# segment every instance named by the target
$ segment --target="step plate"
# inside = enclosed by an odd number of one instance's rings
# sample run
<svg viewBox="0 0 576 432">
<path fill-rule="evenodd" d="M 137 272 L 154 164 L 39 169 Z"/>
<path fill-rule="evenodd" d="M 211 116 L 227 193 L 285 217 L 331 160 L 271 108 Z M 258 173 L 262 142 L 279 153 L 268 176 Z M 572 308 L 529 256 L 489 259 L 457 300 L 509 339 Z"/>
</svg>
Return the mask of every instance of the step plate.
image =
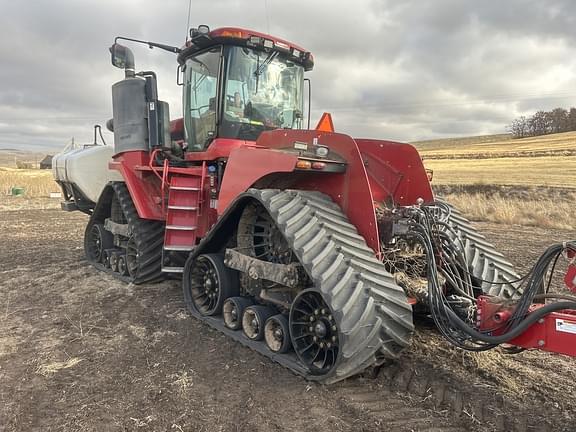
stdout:
<svg viewBox="0 0 576 432">
<path fill-rule="evenodd" d="M 165 273 L 183 273 L 184 267 L 162 267 L 161 271 Z"/>
</svg>

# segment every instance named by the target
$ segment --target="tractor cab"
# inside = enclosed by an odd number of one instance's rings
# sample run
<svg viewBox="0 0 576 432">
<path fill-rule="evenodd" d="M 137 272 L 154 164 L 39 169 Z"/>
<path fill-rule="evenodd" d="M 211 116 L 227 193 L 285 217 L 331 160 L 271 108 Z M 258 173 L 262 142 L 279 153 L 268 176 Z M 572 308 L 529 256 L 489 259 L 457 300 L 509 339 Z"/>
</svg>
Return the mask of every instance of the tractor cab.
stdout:
<svg viewBox="0 0 576 432">
<path fill-rule="evenodd" d="M 235 140 L 237 145 L 245 141 L 256 141 L 262 132 L 279 128 L 303 129 L 303 102 L 304 72 L 313 69 L 312 54 L 290 43 L 264 34 L 237 28 L 222 28 L 210 31 L 205 25 L 191 31 L 191 38 L 179 54 L 178 61 L 184 75 L 183 90 L 183 109 L 185 140 L 188 152 L 204 152 L 215 139 L 226 139 L 227 144 L 234 146 L 229 140 Z"/>
</svg>

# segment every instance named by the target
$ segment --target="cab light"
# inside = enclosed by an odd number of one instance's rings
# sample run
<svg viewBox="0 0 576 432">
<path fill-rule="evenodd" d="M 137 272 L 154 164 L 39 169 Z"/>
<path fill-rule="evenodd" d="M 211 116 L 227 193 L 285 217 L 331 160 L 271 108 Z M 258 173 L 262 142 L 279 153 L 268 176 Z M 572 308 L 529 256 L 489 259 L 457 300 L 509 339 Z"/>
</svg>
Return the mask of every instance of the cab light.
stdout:
<svg viewBox="0 0 576 432">
<path fill-rule="evenodd" d="M 281 49 L 286 51 L 290 51 L 290 47 L 286 44 L 281 42 L 276 41 L 275 44 L 276 48 Z"/>
<path fill-rule="evenodd" d="M 197 29 L 198 33 L 206 35 L 210 33 L 210 29 L 209 26 L 205 25 L 199 25 Z"/>
<path fill-rule="evenodd" d="M 262 38 L 261 38 L 258 36 L 251 35 L 249 38 L 249 43 L 253 45 L 258 45 L 262 43 Z"/>
<path fill-rule="evenodd" d="M 310 161 L 304 160 L 298 160 L 298 161 L 296 164 L 296 168 L 303 169 L 308 169 L 312 168 L 312 164 Z"/>
<path fill-rule="evenodd" d="M 270 49 L 274 47 L 274 42 L 271 40 L 265 39 L 263 44 L 265 48 L 270 48 Z"/>
<path fill-rule="evenodd" d="M 292 55 L 295 57 L 299 58 L 300 57 L 302 53 L 297 49 L 293 49 L 292 51 Z"/>
<path fill-rule="evenodd" d="M 323 162 L 313 162 L 312 164 L 312 168 L 315 169 L 324 169 L 326 166 L 327 165 Z"/>
<path fill-rule="evenodd" d="M 219 35 L 222 37 L 228 37 L 241 38 L 243 37 L 243 33 L 241 31 L 237 31 L 225 30 Z"/>
</svg>

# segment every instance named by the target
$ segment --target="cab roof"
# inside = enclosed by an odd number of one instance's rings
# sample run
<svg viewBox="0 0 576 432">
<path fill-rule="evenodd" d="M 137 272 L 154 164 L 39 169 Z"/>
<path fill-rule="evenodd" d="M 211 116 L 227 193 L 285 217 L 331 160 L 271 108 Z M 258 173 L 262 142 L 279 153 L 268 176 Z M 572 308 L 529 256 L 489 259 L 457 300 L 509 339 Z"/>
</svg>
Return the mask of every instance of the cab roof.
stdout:
<svg viewBox="0 0 576 432">
<path fill-rule="evenodd" d="M 293 61 L 303 65 L 306 71 L 312 70 L 314 64 L 312 54 L 301 47 L 288 41 L 266 34 L 251 30 L 234 27 L 224 27 L 212 30 L 205 26 L 200 26 L 196 29 L 191 29 L 190 34 L 191 38 L 187 41 L 178 57 L 178 63 L 183 64 L 187 58 L 198 52 L 217 45 L 228 45 L 245 46 L 266 51 L 275 50 L 286 55 Z"/>
</svg>

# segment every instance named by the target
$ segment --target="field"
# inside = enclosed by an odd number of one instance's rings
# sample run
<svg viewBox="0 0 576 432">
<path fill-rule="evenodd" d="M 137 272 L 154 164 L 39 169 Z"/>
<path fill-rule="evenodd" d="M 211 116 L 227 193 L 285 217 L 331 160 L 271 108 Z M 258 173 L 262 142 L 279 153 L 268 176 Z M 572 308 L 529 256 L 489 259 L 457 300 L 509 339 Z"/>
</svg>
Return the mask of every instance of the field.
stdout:
<svg viewBox="0 0 576 432">
<path fill-rule="evenodd" d="M 37 198 L 48 197 L 51 192 L 60 192 L 59 186 L 54 182 L 51 170 L 23 169 L 0 167 L 0 191 L 3 195 L 7 195 L 12 187 L 22 187 L 26 190 L 24 196 L 28 198 Z"/>
<path fill-rule="evenodd" d="M 479 159 L 427 159 L 424 154 L 424 165 L 434 171 L 434 184 L 492 184 L 496 183 L 508 185 L 531 186 L 539 185 L 543 186 L 568 187 L 576 185 L 576 156 L 512 157 L 487 158 Z"/>
<path fill-rule="evenodd" d="M 495 184 L 532 186 L 576 187 L 576 132 L 570 132 L 539 137 L 521 139 L 512 139 L 506 135 L 429 141 L 414 143 L 421 153 L 426 167 L 434 170 L 434 184 Z"/>
<path fill-rule="evenodd" d="M 484 155 L 512 154 L 528 157 L 541 154 L 552 153 L 566 155 L 576 152 L 576 132 L 561 133 L 520 139 L 515 139 L 506 134 L 459 138 L 452 138 L 415 142 L 414 144 L 426 158 L 437 158 L 446 157 L 450 158 L 483 156 Z"/>
<path fill-rule="evenodd" d="M 219 334 L 189 316 L 183 303 L 179 281 L 139 286 L 127 285 L 93 269 L 83 257 L 82 238 L 86 215 L 37 209 L 0 211 L 0 354 L 0 423 L 6 431 L 82 430 L 171 431 L 419 431 L 424 432 L 495 431 L 573 431 L 576 426 L 576 395 L 571 387 L 576 375 L 573 359 L 542 353 L 526 352 L 512 357 L 499 351 L 475 354 L 459 351 L 447 345 L 426 321 L 421 322 L 413 345 L 395 365 L 384 368 L 375 379 L 367 375 L 326 387 L 305 381 L 278 365 Z M 549 242 L 568 238 L 568 231 L 533 228 L 528 238 L 524 227 L 485 223 L 478 227 L 524 271 Z"/>
<path fill-rule="evenodd" d="M 513 356 L 499 350 L 482 353 L 468 353 L 449 346 L 426 318 L 420 319 L 412 346 L 394 363 L 329 387 L 307 382 L 278 365 L 191 318 L 183 302 L 179 280 L 139 286 L 127 285 L 90 267 L 83 255 L 83 232 L 88 216 L 57 210 L 60 200 L 47 198 L 50 192 L 58 191 L 49 171 L 0 169 L 0 358 L 0 429 L 8 431 L 204 431 L 355 431 L 485 432 L 494 431 L 576 431 L 575 360 L 564 356 L 528 351 Z M 478 229 L 515 264 L 519 273 L 525 273 L 548 244 L 574 238 L 575 171 L 567 168 L 576 161 L 569 145 L 575 134 L 547 138 L 555 153 L 540 154 L 548 145 L 515 141 L 499 136 L 419 143 L 427 166 L 435 170 L 435 190 L 477 222 Z M 26 188 L 25 198 L 4 195 L 13 185 Z M 558 268 L 561 273 L 567 264 L 562 260 Z M 504 144 L 509 152 L 502 154 Z"/>
</svg>

